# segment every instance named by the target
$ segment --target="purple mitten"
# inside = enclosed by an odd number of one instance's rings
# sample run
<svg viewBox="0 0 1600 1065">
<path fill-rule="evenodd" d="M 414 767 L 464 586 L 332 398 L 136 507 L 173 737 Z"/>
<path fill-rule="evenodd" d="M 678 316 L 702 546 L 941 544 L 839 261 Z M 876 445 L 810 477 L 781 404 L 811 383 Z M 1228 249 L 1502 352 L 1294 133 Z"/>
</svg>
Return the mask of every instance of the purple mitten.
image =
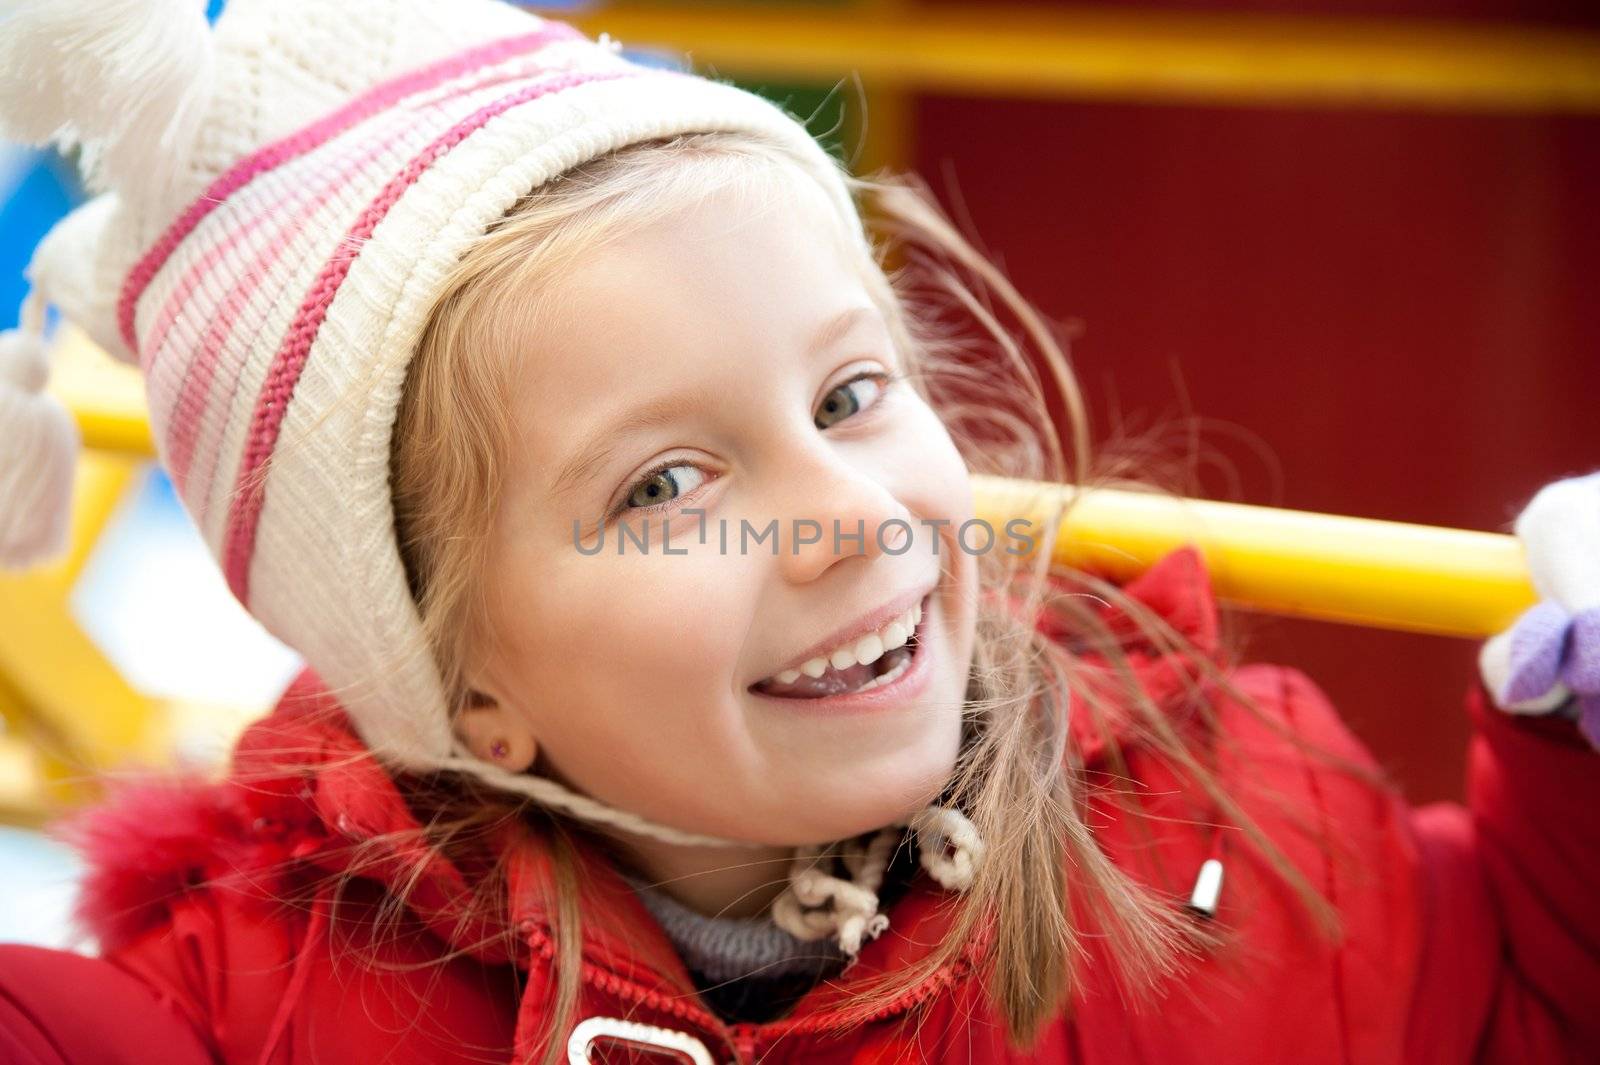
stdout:
<svg viewBox="0 0 1600 1065">
<path fill-rule="evenodd" d="M 1540 491 L 1518 517 L 1514 528 L 1524 546 L 1533 583 L 1542 599 L 1507 630 L 1486 642 L 1480 655 L 1480 667 L 1487 689 L 1501 708 L 1513 713 L 1566 713 L 1577 718 L 1580 730 L 1592 746 L 1600 751 L 1600 473 L 1555 482 Z"/>
<path fill-rule="evenodd" d="M 1510 631 L 1511 642 L 1508 673 L 1501 704 L 1535 704 L 1548 693 L 1564 690 L 1572 701 L 1562 700 L 1561 707 L 1572 707 L 1582 731 L 1591 744 L 1600 750 L 1600 609 L 1592 608 L 1574 616 L 1553 602 L 1541 602 L 1523 614 Z"/>
</svg>

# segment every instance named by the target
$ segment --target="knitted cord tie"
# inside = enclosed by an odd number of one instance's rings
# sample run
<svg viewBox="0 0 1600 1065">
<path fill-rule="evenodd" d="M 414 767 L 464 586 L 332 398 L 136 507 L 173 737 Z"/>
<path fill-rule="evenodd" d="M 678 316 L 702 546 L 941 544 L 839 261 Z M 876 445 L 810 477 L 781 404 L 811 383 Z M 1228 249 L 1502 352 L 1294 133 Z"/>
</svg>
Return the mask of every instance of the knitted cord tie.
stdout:
<svg viewBox="0 0 1600 1065">
<path fill-rule="evenodd" d="M 971 821 L 959 811 L 948 807 L 928 806 L 908 820 L 917 837 L 921 864 L 940 885 L 951 891 L 966 891 L 971 885 L 985 853 L 984 845 Z"/>
<path fill-rule="evenodd" d="M 844 842 L 838 855 L 831 854 L 832 847 L 799 847 L 791 863 L 789 885 L 772 905 L 772 917 L 778 926 L 804 942 L 834 937 L 843 953 L 853 962 L 864 942 L 873 940 L 889 927 L 888 915 L 878 912 L 878 894 L 903 828 L 909 826 L 916 837 L 921 865 L 941 886 L 954 891 L 967 891 L 983 858 L 984 845 L 971 821 L 958 810 L 933 805 L 877 831 L 864 846 L 859 839 Z M 849 879 L 828 872 L 836 859 L 843 863 Z"/>
</svg>

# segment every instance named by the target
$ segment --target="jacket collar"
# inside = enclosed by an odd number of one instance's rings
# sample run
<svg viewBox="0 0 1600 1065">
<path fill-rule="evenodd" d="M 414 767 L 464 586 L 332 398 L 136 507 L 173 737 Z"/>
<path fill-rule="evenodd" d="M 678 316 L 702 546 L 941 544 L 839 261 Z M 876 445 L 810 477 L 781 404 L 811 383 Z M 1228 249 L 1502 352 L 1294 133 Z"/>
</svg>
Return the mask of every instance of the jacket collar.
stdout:
<svg viewBox="0 0 1600 1065">
<path fill-rule="evenodd" d="M 497 844 L 510 869 L 508 910 L 526 950 L 520 958 L 508 958 L 496 929 L 470 915 L 470 873 L 410 840 L 420 827 L 393 780 L 365 748 L 336 701 L 309 668 L 293 681 L 272 715 L 248 729 L 235 750 L 232 779 L 244 783 L 254 822 L 282 824 L 300 840 L 291 848 L 323 868 L 342 872 L 357 849 L 373 859 L 362 863 L 362 875 L 407 887 L 412 912 L 454 949 L 466 949 L 487 962 L 528 961 L 527 951 L 550 951 L 551 900 L 556 892 L 552 856 L 527 829 L 509 825 Z M 692 980 L 663 932 L 606 856 L 580 833 L 572 836 L 578 859 L 585 962 L 651 994 L 694 996 Z M 951 922 L 950 897 L 921 873 L 890 911 L 890 931 L 867 944 L 848 972 L 805 997 L 783 1025 L 820 1024 L 831 1008 L 846 1001 L 857 982 L 910 964 L 938 945 Z M 1199 551 L 1187 546 L 1168 555 L 1122 589 L 1210 656 L 1218 654 L 1216 605 Z M 1185 667 L 1149 644 L 1130 617 L 1103 605 L 1102 614 L 1121 637 L 1140 682 L 1158 701 L 1188 684 Z M 1108 738 L 1075 713 L 1068 730 L 1086 768 L 1103 759 Z M 1112 720 L 1109 733 L 1123 745 L 1138 742 L 1126 723 Z M 281 752 L 292 752 L 293 770 L 279 771 Z"/>
<path fill-rule="evenodd" d="M 1217 666 L 1225 665 L 1216 599 L 1205 563 L 1198 549 L 1188 544 L 1167 554 L 1134 580 L 1121 587 L 1123 592 L 1190 643 L 1196 651 Z M 1159 705 L 1176 698 L 1199 681 L 1192 664 L 1154 644 L 1130 614 L 1105 602 L 1098 611 L 1122 649 L 1141 689 Z M 1087 714 L 1075 713 L 1069 716 L 1069 733 L 1085 768 L 1093 768 L 1104 759 L 1111 739 L 1124 748 L 1138 745 L 1141 736 L 1128 719 L 1116 716 L 1114 706 L 1102 732 Z M 1078 661 L 1080 667 L 1092 667 L 1104 660 L 1096 655 L 1083 655 Z M 1187 718 L 1173 722 L 1181 728 L 1195 723 Z M 1047 635 L 1062 636 L 1041 625 Z"/>
</svg>

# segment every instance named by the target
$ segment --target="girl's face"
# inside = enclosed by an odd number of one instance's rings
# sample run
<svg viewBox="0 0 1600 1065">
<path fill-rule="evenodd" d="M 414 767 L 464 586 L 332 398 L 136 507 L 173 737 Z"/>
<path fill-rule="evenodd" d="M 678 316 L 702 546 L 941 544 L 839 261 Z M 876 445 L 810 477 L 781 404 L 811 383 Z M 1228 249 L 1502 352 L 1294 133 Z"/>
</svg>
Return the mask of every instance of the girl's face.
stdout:
<svg viewBox="0 0 1600 1065">
<path fill-rule="evenodd" d="M 779 195 L 729 188 L 585 256 L 560 275 L 525 334 L 525 366 L 510 395 L 514 432 L 488 567 L 488 631 L 469 679 L 501 726 L 526 729 L 539 754 L 534 769 L 602 802 L 689 831 L 782 846 L 833 841 L 884 825 L 936 797 L 957 759 L 975 622 L 976 559 L 958 549 L 956 531 L 973 510 L 966 467 L 939 419 L 898 374 L 907 369 L 860 275 L 869 265 L 849 249 L 819 188 L 787 181 Z M 880 652 L 870 634 L 893 645 L 921 610 L 911 647 Z M 802 668 L 821 658 L 830 669 L 814 682 Z"/>
</svg>

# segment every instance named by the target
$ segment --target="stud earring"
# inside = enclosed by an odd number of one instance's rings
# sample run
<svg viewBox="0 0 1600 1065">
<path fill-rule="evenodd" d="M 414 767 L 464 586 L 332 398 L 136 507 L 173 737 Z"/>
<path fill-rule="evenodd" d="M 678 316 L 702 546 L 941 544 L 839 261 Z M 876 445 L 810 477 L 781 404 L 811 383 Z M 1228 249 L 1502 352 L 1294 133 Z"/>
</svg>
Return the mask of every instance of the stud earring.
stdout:
<svg viewBox="0 0 1600 1065">
<path fill-rule="evenodd" d="M 503 760 L 509 753 L 509 745 L 502 739 L 497 739 L 490 745 L 490 752 L 492 757 L 497 760 Z"/>
</svg>

